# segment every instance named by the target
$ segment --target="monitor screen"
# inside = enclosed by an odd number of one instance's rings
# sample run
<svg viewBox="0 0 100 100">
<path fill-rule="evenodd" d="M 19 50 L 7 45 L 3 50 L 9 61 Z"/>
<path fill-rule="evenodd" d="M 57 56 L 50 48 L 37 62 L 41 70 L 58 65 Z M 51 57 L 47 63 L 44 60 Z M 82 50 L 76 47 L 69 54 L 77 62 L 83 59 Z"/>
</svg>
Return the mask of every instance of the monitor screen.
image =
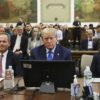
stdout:
<svg viewBox="0 0 100 100">
<path fill-rule="evenodd" d="M 73 81 L 73 77 L 75 73 L 75 65 L 74 61 L 41 61 L 25 60 L 21 60 L 21 63 L 23 67 L 24 77 L 23 75 L 25 86 L 28 87 L 40 87 L 41 83 L 44 82 L 48 81 L 53 82 L 54 82 L 55 87 L 63 87 L 70 88 L 70 85 Z"/>
</svg>

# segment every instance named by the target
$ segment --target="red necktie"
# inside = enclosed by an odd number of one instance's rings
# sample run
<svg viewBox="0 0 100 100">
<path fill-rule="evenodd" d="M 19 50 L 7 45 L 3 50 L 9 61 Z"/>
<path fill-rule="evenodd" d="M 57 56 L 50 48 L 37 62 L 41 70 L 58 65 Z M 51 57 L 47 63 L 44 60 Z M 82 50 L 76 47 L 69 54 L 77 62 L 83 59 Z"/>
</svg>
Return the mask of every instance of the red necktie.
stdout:
<svg viewBox="0 0 100 100">
<path fill-rule="evenodd" d="M 4 56 L 0 56 L 0 77 L 2 77 L 2 57 Z"/>
</svg>

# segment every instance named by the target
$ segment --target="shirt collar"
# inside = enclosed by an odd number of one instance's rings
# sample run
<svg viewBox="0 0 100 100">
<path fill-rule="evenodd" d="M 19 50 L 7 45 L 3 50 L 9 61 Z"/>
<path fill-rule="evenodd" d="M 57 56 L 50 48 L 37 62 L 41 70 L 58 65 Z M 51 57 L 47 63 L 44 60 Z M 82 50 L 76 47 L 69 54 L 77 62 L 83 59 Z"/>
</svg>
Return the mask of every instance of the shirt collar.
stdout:
<svg viewBox="0 0 100 100">
<path fill-rule="evenodd" d="M 30 30 L 28 31 L 27 32 L 27 33 L 31 33 L 31 30 Z"/>
<path fill-rule="evenodd" d="M 3 55 L 3 56 L 7 55 L 8 51 L 8 50 L 4 52 Z M 0 53 L 1 56 L 3 54 L 1 53 Z"/>
<path fill-rule="evenodd" d="M 93 40 L 93 37 L 92 39 L 88 38 L 88 42 L 89 40 Z"/>
<path fill-rule="evenodd" d="M 56 46 L 55 47 L 51 49 L 51 52 L 54 53 Z M 46 48 L 46 53 L 50 52 L 49 51 L 49 49 Z"/>
</svg>

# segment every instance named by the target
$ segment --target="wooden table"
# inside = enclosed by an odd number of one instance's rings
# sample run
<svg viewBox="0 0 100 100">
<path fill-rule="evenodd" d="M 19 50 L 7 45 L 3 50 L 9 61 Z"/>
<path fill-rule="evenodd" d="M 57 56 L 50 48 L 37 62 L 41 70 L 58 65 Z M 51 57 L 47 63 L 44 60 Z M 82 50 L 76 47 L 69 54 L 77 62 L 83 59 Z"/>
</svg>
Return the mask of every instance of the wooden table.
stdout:
<svg viewBox="0 0 100 100">
<path fill-rule="evenodd" d="M 45 93 L 41 93 L 38 91 L 34 91 L 30 89 L 31 90 L 26 89 L 21 91 L 17 91 L 17 92 L 12 90 L 8 91 L 0 90 L 0 100 L 70 100 L 71 99 L 70 92 L 71 91 L 59 91 L 55 93 L 49 94 Z M 24 86 L 23 78 L 16 78 L 15 81 L 15 86 L 19 80 L 19 86 Z"/>
<path fill-rule="evenodd" d="M 13 94 L 15 93 L 11 93 L 7 92 L 9 93 L 6 92 L 2 93 L 2 94 L 4 96 L 0 97 L 0 100 L 70 100 L 71 99 L 70 94 L 69 92 L 58 92 L 54 94 L 45 94 L 37 92 L 38 93 L 34 93 L 31 91 L 26 90 L 24 91 L 20 92 Z M 0 94 L 1 95 L 1 92 Z"/>
<path fill-rule="evenodd" d="M 14 94 L 14 91 L 7 91 L 9 92 L 5 91 L 7 92 L 3 91 L 0 91 L 0 95 L 3 95 L 1 96 L 0 96 L 0 100 L 71 100 L 70 92 L 68 91 L 64 92 L 66 91 L 61 91 L 51 94 L 42 93 L 38 92 L 39 91 L 34 92 L 31 90 L 24 90 L 20 92 L 15 92 Z"/>
<path fill-rule="evenodd" d="M 70 92 L 71 91 L 59 91 L 53 94 L 39 93 L 41 92 L 35 91 L 33 93 L 33 90 L 28 90 L 24 89 L 26 90 L 16 92 L 12 91 L 8 91 L 0 90 L 0 100 L 72 100 L 74 99 L 71 99 Z M 94 86 L 93 90 L 95 90 L 95 91 L 100 93 L 100 83 L 98 84 L 93 84 L 93 88 Z M 21 82 L 20 80 L 19 85 L 23 86 L 24 84 L 23 83 L 23 79 L 21 79 Z M 81 86 L 82 88 L 83 84 L 83 79 L 79 79 L 79 82 L 82 83 Z M 14 83 L 17 84 L 15 83 L 19 80 L 17 79 L 16 78 L 17 81 Z"/>
<path fill-rule="evenodd" d="M 93 91 L 96 92 L 100 94 L 100 83 L 94 83 L 93 81 L 92 85 L 93 87 Z M 83 81 L 83 78 L 80 78 L 78 79 L 80 84 L 81 84 L 81 90 L 84 84 Z"/>
</svg>

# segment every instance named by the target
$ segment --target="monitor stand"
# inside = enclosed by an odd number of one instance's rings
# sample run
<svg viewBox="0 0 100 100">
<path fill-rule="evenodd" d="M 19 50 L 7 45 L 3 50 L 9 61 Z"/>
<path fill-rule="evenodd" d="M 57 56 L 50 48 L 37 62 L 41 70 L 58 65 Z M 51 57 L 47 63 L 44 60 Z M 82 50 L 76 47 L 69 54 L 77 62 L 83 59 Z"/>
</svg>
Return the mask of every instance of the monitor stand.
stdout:
<svg viewBox="0 0 100 100">
<path fill-rule="evenodd" d="M 55 93 L 55 87 L 53 82 L 50 82 L 46 81 L 48 82 L 42 82 L 42 83 L 40 87 L 40 92 L 47 93 Z"/>
</svg>

